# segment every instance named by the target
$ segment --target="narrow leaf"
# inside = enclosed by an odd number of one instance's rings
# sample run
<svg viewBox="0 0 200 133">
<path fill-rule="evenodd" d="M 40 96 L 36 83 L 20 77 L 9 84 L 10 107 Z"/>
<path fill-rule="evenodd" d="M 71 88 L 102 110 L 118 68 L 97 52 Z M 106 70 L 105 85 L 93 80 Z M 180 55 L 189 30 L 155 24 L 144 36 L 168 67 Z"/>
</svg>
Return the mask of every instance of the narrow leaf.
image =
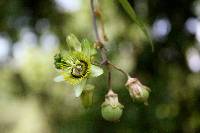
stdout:
<svg viewBox="0 0 200 133">
<path fill-rule="evenodd" d="M 127 1 L 129 0 L 118 0 L 124 9 L 129 15 L 134 22 L 139 26 L 149 41 L 152 47 L 152 52 L 154 49 L 153 43 L 149 34 L 144 24 L 141 19 L 137 16 L 134 10 L 131 6 L 129 2 Z"/>
</svg>

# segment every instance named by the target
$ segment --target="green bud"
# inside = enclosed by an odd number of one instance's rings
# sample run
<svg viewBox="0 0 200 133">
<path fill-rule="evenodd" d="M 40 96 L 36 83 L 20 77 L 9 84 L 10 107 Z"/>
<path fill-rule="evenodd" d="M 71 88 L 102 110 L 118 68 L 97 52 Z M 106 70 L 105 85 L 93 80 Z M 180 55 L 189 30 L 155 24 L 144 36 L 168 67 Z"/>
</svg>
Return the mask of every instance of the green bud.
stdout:
<svg viewBox="0 0 200 133">
<path fill-rule="evenodd" d="M 56 54 L 54 57 L 54 64 L 56 69 L 61 69 L 66 63 L 63 58 L 61 54 L 59 53 L 60 54 Z"/>
<path fill-rule="evenodd" d="M 128 86 L 129 93 L 133 100 L 136 101 L 142 102 L 146 105 L 148 105 L 148 101 L 150 90 L 147 86 L 141 84 L 139 80 L 136 78 L 129 78 L 126 84 L 127 88 Z"/>
<path fill-rule="evenodd" d="M 119 120 L 122 115 L 124 106 L 123 105 L 119 103 L 118 99 L 118 95 L 111 90 L 110 89 L 108 93 L 105 97 L 105 100 L 103 104 L 101 105 L 101 109 L 102 117 L 106 120 L 111 122 L 115 122 L 119 121 Z"/>
<path fill-rule="evenodd" d="M 81 94 L 81 99 L 82 105 L 86 108 L 90 107 L 92 105 L 93 101 L 93 96 L 94 86 L 89 84 L 88 83 Z"/>
</svg>

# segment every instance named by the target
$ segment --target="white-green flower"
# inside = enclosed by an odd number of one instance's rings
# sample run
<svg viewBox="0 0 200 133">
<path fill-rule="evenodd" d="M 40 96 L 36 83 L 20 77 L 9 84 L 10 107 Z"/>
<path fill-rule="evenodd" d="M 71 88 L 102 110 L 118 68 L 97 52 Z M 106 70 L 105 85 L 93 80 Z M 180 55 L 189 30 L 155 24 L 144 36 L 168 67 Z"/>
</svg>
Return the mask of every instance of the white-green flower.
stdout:
<svg viewBox="0 0 200 133">
<path fill-rule="evenodd" d="M 55 59 L 55 65 L 56 69 L 58 69 L 61 75 L 57 77 L 54 79 L 56 82 L 65 81 L 70 84 L 74 86 L 75 91 L 75 95 L 78 97 L 80 96 L 86 84 L 87 79 L 93 77 L 97 77 L 103 74 L 103 69 L 102 69 L 99 67 L 92 64 L 92 62 L 91 58 L 96 52 L 96 51 L 93 47 L 92 49 L 91 43 L 87 40 L 83 40 L 83 42 L 81 44 L 78 40 L 74 35 L 71 35 L 67 37 L 67 41 L 68 45 L 72 50 L 69 50 L 68 52 L 61 54 L 57 54 L 54 59 Z"/>
</svg>

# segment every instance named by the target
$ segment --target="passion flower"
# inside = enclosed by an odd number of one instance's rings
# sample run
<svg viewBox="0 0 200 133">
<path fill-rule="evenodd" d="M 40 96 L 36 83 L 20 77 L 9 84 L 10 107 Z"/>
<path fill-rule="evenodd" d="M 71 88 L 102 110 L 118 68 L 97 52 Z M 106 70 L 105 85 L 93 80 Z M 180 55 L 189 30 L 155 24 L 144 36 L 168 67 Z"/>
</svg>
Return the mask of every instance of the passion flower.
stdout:
<svg viewBox="0 0 200 133">
<path fill-rule="evenodd" d="M 81 42 L 83 43 L 80 43 L 76 37 L 72 34 L 71 35 L 67 37 L 67 42 L 70 47 L 70 50 L 66 52 L 61 54 L 62 53 L 57 54 L 54 56 L 54 60 L 55 68 L 59 71 L 61 75 L 56 77 L 54 80 L 57 82 L 64 81 L 74 86 L 75 91 L 75 95 L 78 97 L 80 96 L 84 88 L 85 88 L 86 82 L 88 78 L 100 76 L 102 73 L 103 75 L 103 69 L 102 69 L 99 67 L 92 64 L 92 57 L 94 57 L 95 53 L 95 49 L 93 48 L 91 43 L 87 40 L 86 39 Z"/>
<path fill-rule="evenodd" d="M 61 75 L 63 75 L 65 81 L 66 81 L 70 84 L 74 85 L 78 83 L 85 78 L 88 77 L 91 72 L 91 65 L 90 58 L 83 53 L 81 52 L 73 51 L 75 52 L 71 52 L 65 55 L 64 60 L 65 60 L 65 64 L 62 64 L 61 69 L 62 70 Z"/>
</svg>

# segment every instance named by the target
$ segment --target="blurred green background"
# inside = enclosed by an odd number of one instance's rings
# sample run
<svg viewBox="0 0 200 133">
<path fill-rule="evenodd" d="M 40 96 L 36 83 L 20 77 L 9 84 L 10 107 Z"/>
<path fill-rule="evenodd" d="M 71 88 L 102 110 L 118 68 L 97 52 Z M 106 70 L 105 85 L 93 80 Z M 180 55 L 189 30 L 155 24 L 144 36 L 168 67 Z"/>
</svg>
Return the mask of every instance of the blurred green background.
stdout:
<svg viewBox="0 0 200 133">
<path fill-rule="evenodd" d="M 64 83 L 56 83 L 52 80 L 57 74 L 53 65 L 53 55 L 61 49 L 66 48 L 65 38 L 69 33 L 73 33 L 80 38 L 89 38 L 89 40 L 94 41 L 91 13 L 89 4 L 89 0 L 0 0 L 0 133 L 200 133 L 200 19 L 200 0 L 130 0 L 130 2 L 140 17 L 145 23 L 151 34 L 155 47 L 155 51 L 151 52 L 151 47 L 142 32 L 131 20 L 116 0 L 99 0 L 103 14 L 103 18 L 105 22 L 105 29 L 108 36 L 109 40 L 106 44 L 109 52 L 109 56 L 113 63 L 119 66 L 128 72 L 133 76 L 139 78 L 142 83 L 150 87 L 152 91 L 149 100 L 149 106 L 146 106 L 132 102 L 127 90 L 124 85 L 126 79 L 119 72 L 113 71 L 113 90 L 118 93 L 120 102 L 125 106 L 124 112 L 120 122 L 116 123 L 111 123 L 103 120 L 101 116 L 100 106 L 107 91 L 106 82 L 106 75 L 101 76 L 93 81 L 96 86 L 94 98 L 94 105 L 89 109 L 84 109 L 80 102 L 80 99 L 74 97 L 74 93 L 71 87 Z"/>
</svg>

